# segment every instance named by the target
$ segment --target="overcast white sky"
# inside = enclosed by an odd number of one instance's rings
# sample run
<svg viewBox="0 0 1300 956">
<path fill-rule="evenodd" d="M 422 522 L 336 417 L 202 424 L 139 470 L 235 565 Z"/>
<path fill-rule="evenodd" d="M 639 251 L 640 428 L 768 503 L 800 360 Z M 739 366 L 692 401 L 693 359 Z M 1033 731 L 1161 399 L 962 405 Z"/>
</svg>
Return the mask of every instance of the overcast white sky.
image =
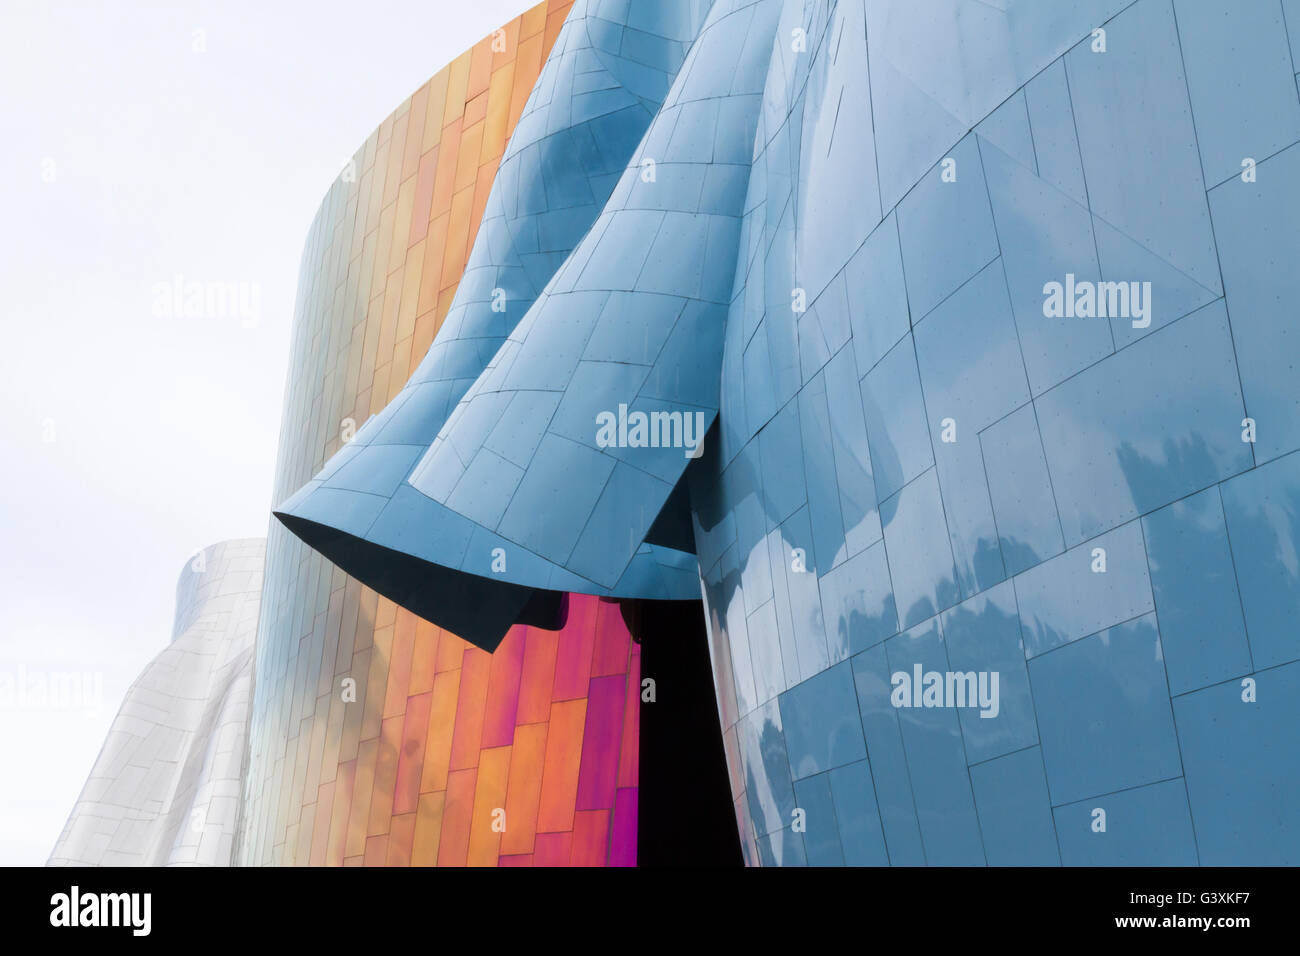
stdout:
<svg viewBox="0 0 1300 956">
<path fill-rule="evenodd" d="M 0 673 L 72 671 L 103 675 L 103 702 L 96 710 L 26 710 L 0 704 L 0 864 L 43 864 L 80 790 L 128 684 L 170 638 L 176 580 L 190 555 L 216 540 L 266 534 L 298 264 L 308 226 L 327 188 L 357 146 L 397 104 L 464 48 L 532 5 L 528 0 L 224 0 L 0 1 L 0 541 Z M 179 317 L 156 314 L 155 287 L 178 276 L 186 283 L 239 283 L 258 296 L 256 313 Z"/>
</svg>

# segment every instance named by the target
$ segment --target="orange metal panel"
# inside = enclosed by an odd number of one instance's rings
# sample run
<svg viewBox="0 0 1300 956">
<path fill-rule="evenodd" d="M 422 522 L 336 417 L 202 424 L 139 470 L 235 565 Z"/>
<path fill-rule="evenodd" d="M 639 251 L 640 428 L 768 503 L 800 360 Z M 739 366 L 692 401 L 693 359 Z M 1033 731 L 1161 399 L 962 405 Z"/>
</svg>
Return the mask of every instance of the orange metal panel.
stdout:
<svg viewBox="0 0 1300 956">
<path fill-rule="evenodd" d="M 436 676 L 432 692 L 428 732 L 426 738 L 425 755 L 420 786 L 421 792 L 447 790 L 456 712 L 459 698 L 460 669 L 441 672 Z"/>
<path fill-rule="evenodd" d="M 439 148 L 435 182 L 429 215 L 431 221 L 449 211 L 454 188 L 456 169 L 459 158 L 462 125 L 459 115 L 454 122 L 444 128 Z"/>
<path fill-rule="evenodd" d="M 501 158 L 508 138 L 510 104 L 515 74 L 514 63 L 510 62 L 492 74 L 491 81 L 487 97 L 483 142 L 479 158 L 480 163 Z"/>
<path fill-rule="evenodd" d="M 595 645 L 596 600 L 571 601 L 568 620 L 563 630 L 556 661 L 555 680 L 552 695 L 554 700 L 585 698 L 591 674 L 592 656 Z"/>
<path fill-rule="evenodd" d="M 396 716 L 383 720 L 373 787 L 367 832 L 370 836 L 388 832 L 392 810 L 397 764 L 404 716 Z"/>
<path fill-rule="evenodd" d="M 467 858 L 473 809 L 474 794 L 478 768 L 474 767 L 465 770 L 453 771 L 449 776 L 443 813 L 438 858 L 438 866 L 464 866 Z"/>
<path fill-rule="evenodd" d="M 469 75 L 473 51 L 468 49 L 448 66 L 448 84 L 445 109 L 441 124 L 444 128 L 444 138 L 446 128 L 462 116 L 468 88 Z"/>
<path fill-rule="evenodd" d="M 512 63 L 518 46 L 521 18 L 516 18 L 505 25 L 493 34 L 492 40 L 496 41 L 499 35 L 500 41 L 494 45 L 493 52 L 492 69 L 494 73 L 507 64 Z"/>
<path fill-rule="evenodd" d="M 431 623 L 422 619 L 417 619 L 415 643 L 413 652 L 408 693 L 412 695 L 432 690 L 435 673 L 437 640 L 440 629 Z"/>
<path fill-rule="evenodd" d="M 379 751 L 379 739 L 361 742 L 356 765 L 352 804 L 349 814 L 345 851 L 348 856 L 362 855 L 365 851 L 365 845 Z"/>
<path fill-rule="evenodd" d="M 492 66 L 492 34 L 476 43 L 471 52 L 471 64 L 466 91 L 466 101 L 471 101 L 488 88 Z"/>
<path fill-rule="evenodd" d="M 516 719 L 519 724 L 543 722 L 550 718 L 551 697 L 559 639 L 558 633 L 529 627 L 524 629 L 527 637 Z"/>
<path fill-rule="evenodd" d="M 490 673 L 485 710 L 481 746 L 485 748 L 503 746 L 511 743 L 515 727 L 520 683 L 526 642 L 524 628 L 513 628 L 491 656 Z"/>
<path fill-rule="evenodd" d="M 506 746 L 482 750 L 480 755 L 467 859 L 467 864 L 473 866 L 496 866 L 502 833 L 500 828 L 510 825 L 506 811 L 507 784 L 512 747 Z"/>
<path fill-rule="evenodd" d="M 576 700 L 558 701 L 552 704 L 547 741 L 537 828 L 539 832 L 570 830 L 573 825 L 587 701 L 581 698 Z"/>
<path fill-rule="evenodd" d="M 449 74 L 449 70 L 442 70 L 432 78 L 427 85 L 429 92 L 426 108 L 423 139 L 421 145 L 421 152 L 425 153 L 440 142 L 447 99 Z"/>
<path fill-rule="evenodd" d="M 396 257 L 392 257 L 394 223 L 397 219 L 397 207 L 395 203 L 381 210 L 379 222 L 375 229 L 372 248 L 374 257 L 372 262 L 373 278 L 365 290 L 369 298 L 384 290 L 389 274 L 404 262 L 404 257 L 399 253 Z"/>
<path fill-rule="evenodd" d="M 414 329 L 424 258 L 423 254 L 424 250 L 421 243 L 417 243 L 407 251 L 402 284 L 395 338 L 397 342 L 410 337 Z"/>
<path fill-rule="evenodd" d="M 388 268 L 390 272 L 395 268 L 397 262 L 402 261 L 402 251 L 410 246 L 410 234 L 412 213 L 417 185 L 416 171 L 413 171 L 401 184 L 394 207 L 392 233 L 390 247 L 390 263 Z"/>
<path fill-rule="evenodd" d="M 403 182 L 416 172 L 423 149 L 423 138 L 429 92 L 429 88 L 427 84 L 412 94 L 407 133 L 405 140 L 401 176 Z"/>
<path fill-rule="evenodd" d="M 411 866 L 414 835 L 417 814 L 413 811 L 408 813 L 393 816 L 391 823 L 385 865 L 390 866 Z"/>
<path fill-rule="evenodd" d="M 464 127 L 467 131 L 483 120 L 487 114 L 488 106 L 488 90 L 486 89 L 466 103 L 463 119 Z M 476 155 L 469 159 L 473 163 L 477 163 L 479 157 Z M 461 162 L 465 162 L 467 158 L 466 151 L 463 151 Z"/>
<path fill-rule="evenodd" d="M 417 313 L 422 314 L 435 308 L 438 302 L 442 271 L 442 264 L 446 247 L 446 231 L 450 218 L 450 210 L 444 216 L 429 222 L 429 232 L 425 242 L 420 291 L 417 303 Z"/>
<path fill-rule="evenodd" d="M 442 282 L 444 287 L 462 274 L 468 250 L 470 217 L 473 201 L 473 185 L 455 194 L 452 201 L 450 221 L 448 225 L 442 271 Z"/>
<path fill-rule="evenodd" d="M 446 794 L 444 790 L 436 793 L 427 793 L 421 794 L 417 811 L 411 859 L 411 864 L 417 866 L 434 866 L 437 862 L 442 823 L 442 815 Z"/>
<path fill-rule="evenodd" d="M 368 867 L 375 866 L 383 866 L 386 862 L 388 837 L 386 833 L 367 838 L 363 864 Z"/>
<path fill-rule="evenodd" d="M 432 691 L 410 697 L 407 704 L 397 767 L 393 805 L 393 814 L 413 812 L 417 806 L 425 756 L 432 696 Z"/>
<path fill-rule="evenodd" d="M 491 655 L 476 647 L 468 647 L 464 653 L 461 671 L 460 695 L 456 714 L 450 765 L 453 771 L 476 766 L 478 760 L 491 664 Z"/>
<path fill-rule="evenodd" d="M 521 14 L 521 25 L 520 36 L 526 38 L 531 37 L 542 32 L 545 27 L 549 3 L 541 3 Z"/>
<path fill-rule="evenodd" d="M 534 85 L 538 77 L 545 58 L 544 53 L 545 47 L 541 36 L 533 36 L 521 40 L 517 57 L 515 81 L 508 117 L 509 126 L 512 130 L 518 122 Z"/>
<path fill-rule="evenodd" d="M 612 601 L 599 601 L 596 611 L 596 627 L 591 672 L 592 677 L 608 676 L 627 672 L 629 653 L 632 642 L 627 628 L 623 621 L 619 603 Z"/>
<path fill-rule="evenodd" d="M 575 866 L 603 866 L 607 863 L 611 810 L 601 809 L 599 810 L 578 811 L 575 815 L 570 863 Z"/>
<path fill-rule="evenodd" d="M 505 807 L 506 811 L 507 829 L 502 836 L 500 854 L 529 854 L 533 852 L 545 759 L 545 749 L 548 726 L 545 722 L 518 726 L 515 731 Z"/>
<path fill-rule="evenodd" d="M 405 142 L 405 135 L 409 120 L 409 108 L 408 111 L 396 119 L 393 125 L 393 135 L 389 145 L 382 197 L 382 206 L 386 207 L 396 200 L 401 181 Z"/>
<path fill-rule="evenodd" d="M 375 625 L 377 629 L 394 623 L 398 609 L 395 603 L 388 599 L 376 594 L 376 601 L 377 611 L 375 617 Z"/>
<path fill-rule="evenodd" d="M 409 226 L 408 245 L 413 245 L 426 237 L 429 224 L 428 210 L 432 200 L 439 148 L 435 146 L 420 157 L 416 177 L 416 187 L 412 203 L 411 220 Z"/>
<path fill-rule="evenodd" d="M 398 615 L 393 632 L 383 713 L 384 719 L 404 713 L 408 694 L 408 688 L 416 625 L 416 618 L 410 612 L 402 611 Z"/>
<path fill-rule="evenodd" d="M 464 650 L 470 646 L 459 637 L 444 631 L 438 646 L 438 657 L 435 670 L 440 673 L 447 670 L 461 667 Z"/>
</svg>

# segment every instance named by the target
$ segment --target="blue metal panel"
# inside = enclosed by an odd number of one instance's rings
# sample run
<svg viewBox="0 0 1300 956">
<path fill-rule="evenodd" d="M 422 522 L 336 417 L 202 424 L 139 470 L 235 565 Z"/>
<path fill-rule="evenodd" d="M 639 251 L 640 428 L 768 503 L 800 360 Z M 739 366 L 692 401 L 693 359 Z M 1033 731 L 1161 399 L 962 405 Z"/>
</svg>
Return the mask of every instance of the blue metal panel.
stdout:
<svg viewBox="0 0 1300 956">
<path fill-rule="evenodd" d="M 970 775 L 989 864 L 995 866 L 1049 866 L 1060 864 L 1060 857 L 1041 756 L 1038 747 L 1030 747 L 970 767 Z"/>
<path fill-rule="evenodd" d="M 794 778 L 801 779 L 865 759 L 866 752 L 860 724 L 855 717 L 854 685 L 849 662 L 842 662 L 795 686 L 779 698 L 789 758 Z"/>
<path fill-rule="evenodd" d="M 1054 805 L 1071 802 L 1096 794 L 1110 793 L 1178 776 L 1181 768 L 1155 616 L 1148 615 L 1032 659 L 1028 664 L 1050 790 Z"/>
<path fill-rule="evenodd" d="M 1300 796 L 1300 748 L 1278 744 L 1279 727 L 1293 735 L 1300 723 L 1300 665 L 1294 663 L 1255 674 L 1254 702 L 1245 702 L 1242 681 L 1233 680 L 1175 698 L 1174 708 L 1193 819 L 1197 821 L 1197 841 L 1203 865 L 1236 865 L 1244 861 L 1254 865 L 1290 866 L 1300 855 L 1300 833 L 1293 824 L 1296 803 Z"/>
<path fill-rule="evenodd" d="M 1181 779 L 1175 779 L 1055 808 L 1054 812 L 1063 865 L 1070 866 L 1196 866 L 1198 861 L 1185 787 Z M 1097 812 L 1104 812 L 1105 830 L 1096 829 L 1104 819 Z"/>
</svg>

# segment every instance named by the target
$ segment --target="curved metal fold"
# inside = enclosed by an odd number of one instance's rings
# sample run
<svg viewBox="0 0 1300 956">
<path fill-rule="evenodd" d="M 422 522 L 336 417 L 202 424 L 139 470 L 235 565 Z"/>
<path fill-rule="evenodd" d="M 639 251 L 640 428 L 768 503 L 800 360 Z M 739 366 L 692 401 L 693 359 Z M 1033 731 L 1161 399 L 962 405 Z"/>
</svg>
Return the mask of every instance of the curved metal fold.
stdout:
<svg viewBox="0 0 1300 956">
<path fill-rule="evenodd" d="M 536 84 L 500 164 L 469 259 L 450 308 L 424 360 L 396 398 L 358 432 L 313 479 L 273 512 L 292 532 L 350 574 L 401 605 L 485 647 L 494 647 L 512 622 L 560 626 L 563 600 L 548 592 L 583 591 L 605 595 L 698 596 L 698 578 L 692 556 L 668 548 L 643 544 L 610 586 L 599 586 L 500 537 L 458 512 L 417 492 L 404 482 L 466 390 L 470 388 L 599 215 L 668 90 L 704 20 L 708 3 L 618 7 L 594 2 L 575 4 Z"/>
<path fill-rule="evenodd" d="M 507 553 L 522 549 L 585 581 L 574 590 L 616 588 L 643 552 L 648 535 L 690 463 L 698 458 L 718 412 L 722 347 L 738 252 L 749 170 L 777 11 L 776 3 L 718 3 L 714 7 L 670 93 L 596 223 L 458 404 L 407 481 L 416 491 L 468 518 L 503 541 Z M 527 563 L 509 576 L 522 583 L 543 584 Z"/>
</svg>

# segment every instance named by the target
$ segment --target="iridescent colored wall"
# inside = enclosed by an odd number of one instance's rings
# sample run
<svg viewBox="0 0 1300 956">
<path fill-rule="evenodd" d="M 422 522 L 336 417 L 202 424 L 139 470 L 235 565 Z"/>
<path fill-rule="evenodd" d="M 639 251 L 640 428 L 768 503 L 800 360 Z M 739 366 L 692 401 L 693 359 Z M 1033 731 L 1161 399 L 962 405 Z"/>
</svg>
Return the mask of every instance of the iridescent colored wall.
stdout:
<svg viewBox="0 0 1300 956">
<path fill-rule="evenodd" d="M 249 864 L 630 864 L 635 862 L 639 656 L 614 603 L 572 595 L 567 625 L 558 633 L 516 626 L 492 655 L 407 612 L 345 575 L 273 521 L 270 530 L 238 862 Z M 542 3 L 462 55 L 403 103 L 367 140 L 325 198 L 310 231 L 303 257 L 274 500 L 280 502 L 314 475 L 362 424 L 395 397 L 425 354 L 449 307 L 476 234 L 501 155 L 568 12 L 569 3 Z"/>
</svg>

